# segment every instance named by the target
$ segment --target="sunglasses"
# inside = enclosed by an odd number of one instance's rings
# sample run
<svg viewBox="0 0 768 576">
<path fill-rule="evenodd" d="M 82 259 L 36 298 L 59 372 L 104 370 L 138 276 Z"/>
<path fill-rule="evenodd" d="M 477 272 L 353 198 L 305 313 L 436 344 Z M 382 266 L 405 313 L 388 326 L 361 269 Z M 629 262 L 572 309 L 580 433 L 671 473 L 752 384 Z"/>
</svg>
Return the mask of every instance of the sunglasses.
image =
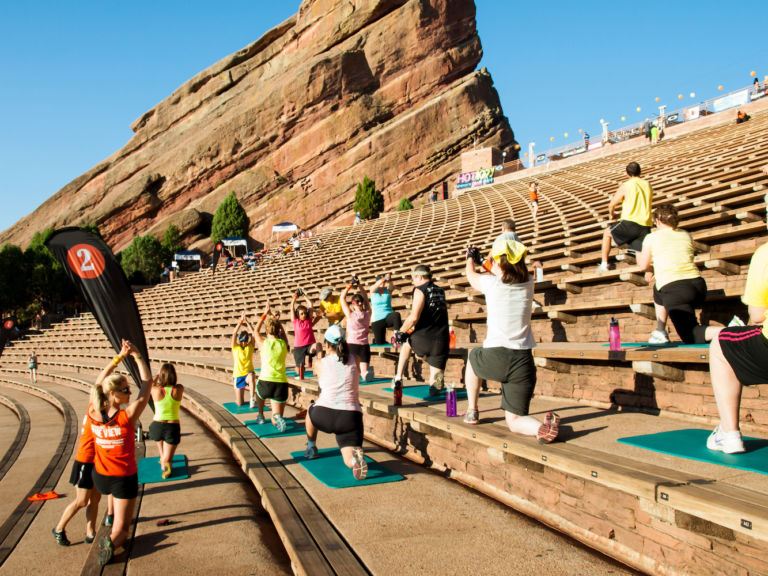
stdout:
<svg viewBox="0 0 768 576">
<path fill-rule="evenodd" d="M 123 394 L 130 394 L 131 392 L 131 391 L 130 387 L 126 387 L 118 390 L 116 391 Z"/>
</svg>

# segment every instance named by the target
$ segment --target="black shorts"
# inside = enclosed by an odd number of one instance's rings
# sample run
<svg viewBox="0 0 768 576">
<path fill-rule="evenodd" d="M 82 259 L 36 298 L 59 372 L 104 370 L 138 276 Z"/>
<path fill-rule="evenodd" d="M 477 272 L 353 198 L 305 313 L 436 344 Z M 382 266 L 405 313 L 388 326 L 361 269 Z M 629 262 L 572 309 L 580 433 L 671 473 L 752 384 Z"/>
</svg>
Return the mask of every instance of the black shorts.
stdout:
<svg viewBox="0 0 768 576">
<path fill-rule="evenodd" d="M 129 476 L 105 476 L 98 473 L 94 468 L 92 472 L 93 483 L 98 491 L 103 495 L 113 495 L 113 498 L 130 500 L 137 497 L 138 493 L 138 475 L 134 474 Z"/>
<path fill-rule="evenodd" d="M 83 463 L 76 460 L 73 463 L 69 483 L 76 487 L 88 490 L 93 488 L 94 486 L 92 475 L 94 464 L 92 463 Z"/>
<path fill-rule="evenodd" d="M 351 354 L 357 357 L 360 362 L 365 363 L 370 363 L 371 356 L 370 345 L 368 344 L 360 345 L 362 344 L 356 344 L 348 343 L 348 349 Z"/>
<path fill-rule="evenodd" d="M 531 350 L 510 349 L 501 347 L 475 348 L 470 352 L 469 361 L 474 372 L 481 379 L 496 381 L 502 383 L 502 408 L 506 411 L 519 416 L 527 415 L 536 383 L 536 369 Z"/>
<path fill-rule="evenodd" d="M 174 423 L 166 422 L 154 421 L 150 424 L 149 431 L 149 438 L 154 442 L 162 441 L 168 444 L 175 445 L 180 444 L 180 423 L 176 422 Z"/>
<path fill-rule="evenodd" d="M 446 366 L 449 352 L 449 341 L 448 330 L 443 333 L 436 334 L 419 331 L 415 332 L 410 335 L 408 340 L 414 353 L 418 356 L 424 358 L 428 365 L 440 370 L 444 370 Z"/>
<path fill-rule="evenodd" d="M 322 406 L 317 406 L 313 404 L 309 409 L 308 413 L 313 426 L 324 433 L 335 434 L 337 443 L 340 448 L 347 447 L 357 447 L 362 446 L 363 438 L 363 420 L 362 413 L 358 411 L 332 409 Z"/>
<path fill-rule="evenodd" d="M 687 344 L 702 343 L 706 342 L 706 327 L 700 326 L 696 317 L 695 310 L 702 307 L 705 303 L 707 290 L 706 282 L 702 277 L 680 280 L 668 283 L 659 290 L 654 286 L 653 294 L 654 302 L 658 305 L 664 306 L 667 311 L 669 317 L 682 341 Z"/>
<path fill-rule="evenodd" d="M 642 250 L 642 242 L 646 235 L 650 234 L 651 228 L 646 226 L 642 226 L 634 222 L 626 220 L 620 220 L 610 228 L 611 235 L 616 245 L 621 246 L 627 244 L 633 249 L 638 251 Z"/>
<path fill-rule="evenodd" d="M 305 359 L 308 357 L 312 358 L 316 354 L 308 352 L 314 344 L 303 346 L 293 348 L 293 355 L 295 363 L 297 367 L 305 363 Z"/>
<path fill-rule="evenodd" d="M 270 399 L 282 403 L 286 402 L 288 398 L 288 387 L 287 383 L 281 382 L 276 382 L 259 379 L 256 386 L 256 394 L 263 400 Z"/>
<path fill-rule="evenodd" d="M 720 331 L 718 340 L 724 356 L 734 371 L 737 378 L 742 385 L 752 385 L 768 383 L 768 341 L 763 334 L 761 326 L 740 326 L 738 327 L 727 327 Z"/>
</svg>

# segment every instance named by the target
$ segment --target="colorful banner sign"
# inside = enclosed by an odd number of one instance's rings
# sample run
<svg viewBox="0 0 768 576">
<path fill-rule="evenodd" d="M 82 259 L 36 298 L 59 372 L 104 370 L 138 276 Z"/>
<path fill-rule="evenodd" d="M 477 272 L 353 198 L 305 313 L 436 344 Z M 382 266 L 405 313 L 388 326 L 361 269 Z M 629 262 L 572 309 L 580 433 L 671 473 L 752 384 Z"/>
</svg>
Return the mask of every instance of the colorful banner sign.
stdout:
<svg viewBox="0 0 768 576">
<path fill-rule="evenodd" d="M 457 178 L 456 188 L 460 189 L 485 185 L 493 183 L 495 168 L 487 168 L 472 172 L 459 174 Z"/>
<path fill-rule="evenodd" d="M 712 102 L 712 110 L 715 112 L 719 112 L 734 107 L 743 105 L 749 102 L 749 89 L 744 89 L 739 91 L 717 99 Z"/>
</svg>

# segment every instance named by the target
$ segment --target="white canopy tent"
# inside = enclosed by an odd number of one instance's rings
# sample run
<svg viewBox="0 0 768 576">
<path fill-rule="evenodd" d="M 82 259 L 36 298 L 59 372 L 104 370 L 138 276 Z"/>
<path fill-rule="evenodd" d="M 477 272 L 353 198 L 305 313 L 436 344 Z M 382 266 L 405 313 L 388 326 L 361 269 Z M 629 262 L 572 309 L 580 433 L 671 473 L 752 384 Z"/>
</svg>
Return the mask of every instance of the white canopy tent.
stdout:
<svg viewBox="0 0 768 576">
<path fill-rule="evenodd" d="M 243 255 L 247 254 L 248 251 L 247 242 L 244 238 L 234 237 L 228 237 L 221 240 L 222 244 L 227 248 L 230 248 L 229 252 L 233 256 L 237 256 L 238 248 L 241 247 L 243 248 Z"/>
<path fill-rule="evenodd" d="M 273 226 L 270 241 L 271 245 L 276 233 L 277 235 L 286 232 L 298 232 L 299 228 L 296 224 L 289 222 L 283 222 Z"/>
</svg>

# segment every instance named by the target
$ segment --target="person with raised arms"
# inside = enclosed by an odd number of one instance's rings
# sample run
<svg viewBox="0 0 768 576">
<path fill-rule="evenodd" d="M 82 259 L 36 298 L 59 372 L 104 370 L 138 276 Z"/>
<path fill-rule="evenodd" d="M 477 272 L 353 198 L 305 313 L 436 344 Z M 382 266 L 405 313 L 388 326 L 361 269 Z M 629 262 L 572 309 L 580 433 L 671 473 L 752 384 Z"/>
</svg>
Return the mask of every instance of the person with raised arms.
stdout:
<svg viewBox="0 0 768 576">
<path fill-rule="evenodd" d="M 152 378 L 149 366 L 136 347 L 124 339 L 121 350 L 103 370 L 92 389 L 89 413 L 95 446 L 94 468 L 92 476 L 95 487 L 103 495 L 113 495 L 114 517 L 110 534 L 99 541 L 97 560 L 102 567 L 111 560 L 115 552 L 127 540 L 138 491 L 138 471 L 134 452 L 135 446 L 135 431 L 140 417 L 149 402 Z M 130 354 L 138 365 L 141 383 L 137 399 L 130 402 L 131 387 L 127 378 L 121 374 L 113 374 L 114 369 Z"/>
<path fill-rule="evenodd" d="M 163 363 L 151 389 L 155 412 L 153 421 L 149 429 L 149 438 L 157 443 L 159 455 L 159 461 L 162 471 L 162 476 L 165 480 L 171 476 L 173 456 L 180 442 L 180 428 L 179 409 L 184 391 L 183 385 L 177 383 L 177 376 L 174 366 L 169 363 Z"/>
<path fill-rule="evenodd" d="M 348 283 L 341 294 L 340 299 L 343 311 L 347 320 L 347 345 L 351 354 L 356 357 L 359 363 L 360 372 L 366 382 L 373 380 L 373 371 L 369 369 L 371 354 L 368 334 L 370 329 L 371 309 L 364 289 L 360 289 L 352 295 L 351 302 L 347 302 L 347 297 L 353 285 Z"/>
<path fill-rule="evenodd" d="M 254 331 L 244 311 L 232 334 L 231 343 L 231 350 L 234 364 L 233 369 L 233 383 L 236 404 L 241 407 L 244 402 L 244 389 L 248 385 L 250 393 L 250 409 L 256 408 L 255 380 L 256 381 L 253 363 L 254 344 L 253 335 Z"/>
<path fill-rule="evenodd" d="M 264 406 L 267 399 L 271 400 L 272 423 L 280 433 L 284 432 L 287 426 L 283 416 L 288 394 L 286 367 L 287 343 L 284 339 L 284 331 L 281 324 L 274 316 L 270 314 L 271 308 L 268 301 L 264 312 L 260 317 L 253 334 L 260 351 L 260 375 L 256 385 L 256 393 L 258 408 L 257 424 L 265 423 L 264 412 Z M 266 336 L 261 335 L 261 327 L 265 327 Z"/>
</svg>

